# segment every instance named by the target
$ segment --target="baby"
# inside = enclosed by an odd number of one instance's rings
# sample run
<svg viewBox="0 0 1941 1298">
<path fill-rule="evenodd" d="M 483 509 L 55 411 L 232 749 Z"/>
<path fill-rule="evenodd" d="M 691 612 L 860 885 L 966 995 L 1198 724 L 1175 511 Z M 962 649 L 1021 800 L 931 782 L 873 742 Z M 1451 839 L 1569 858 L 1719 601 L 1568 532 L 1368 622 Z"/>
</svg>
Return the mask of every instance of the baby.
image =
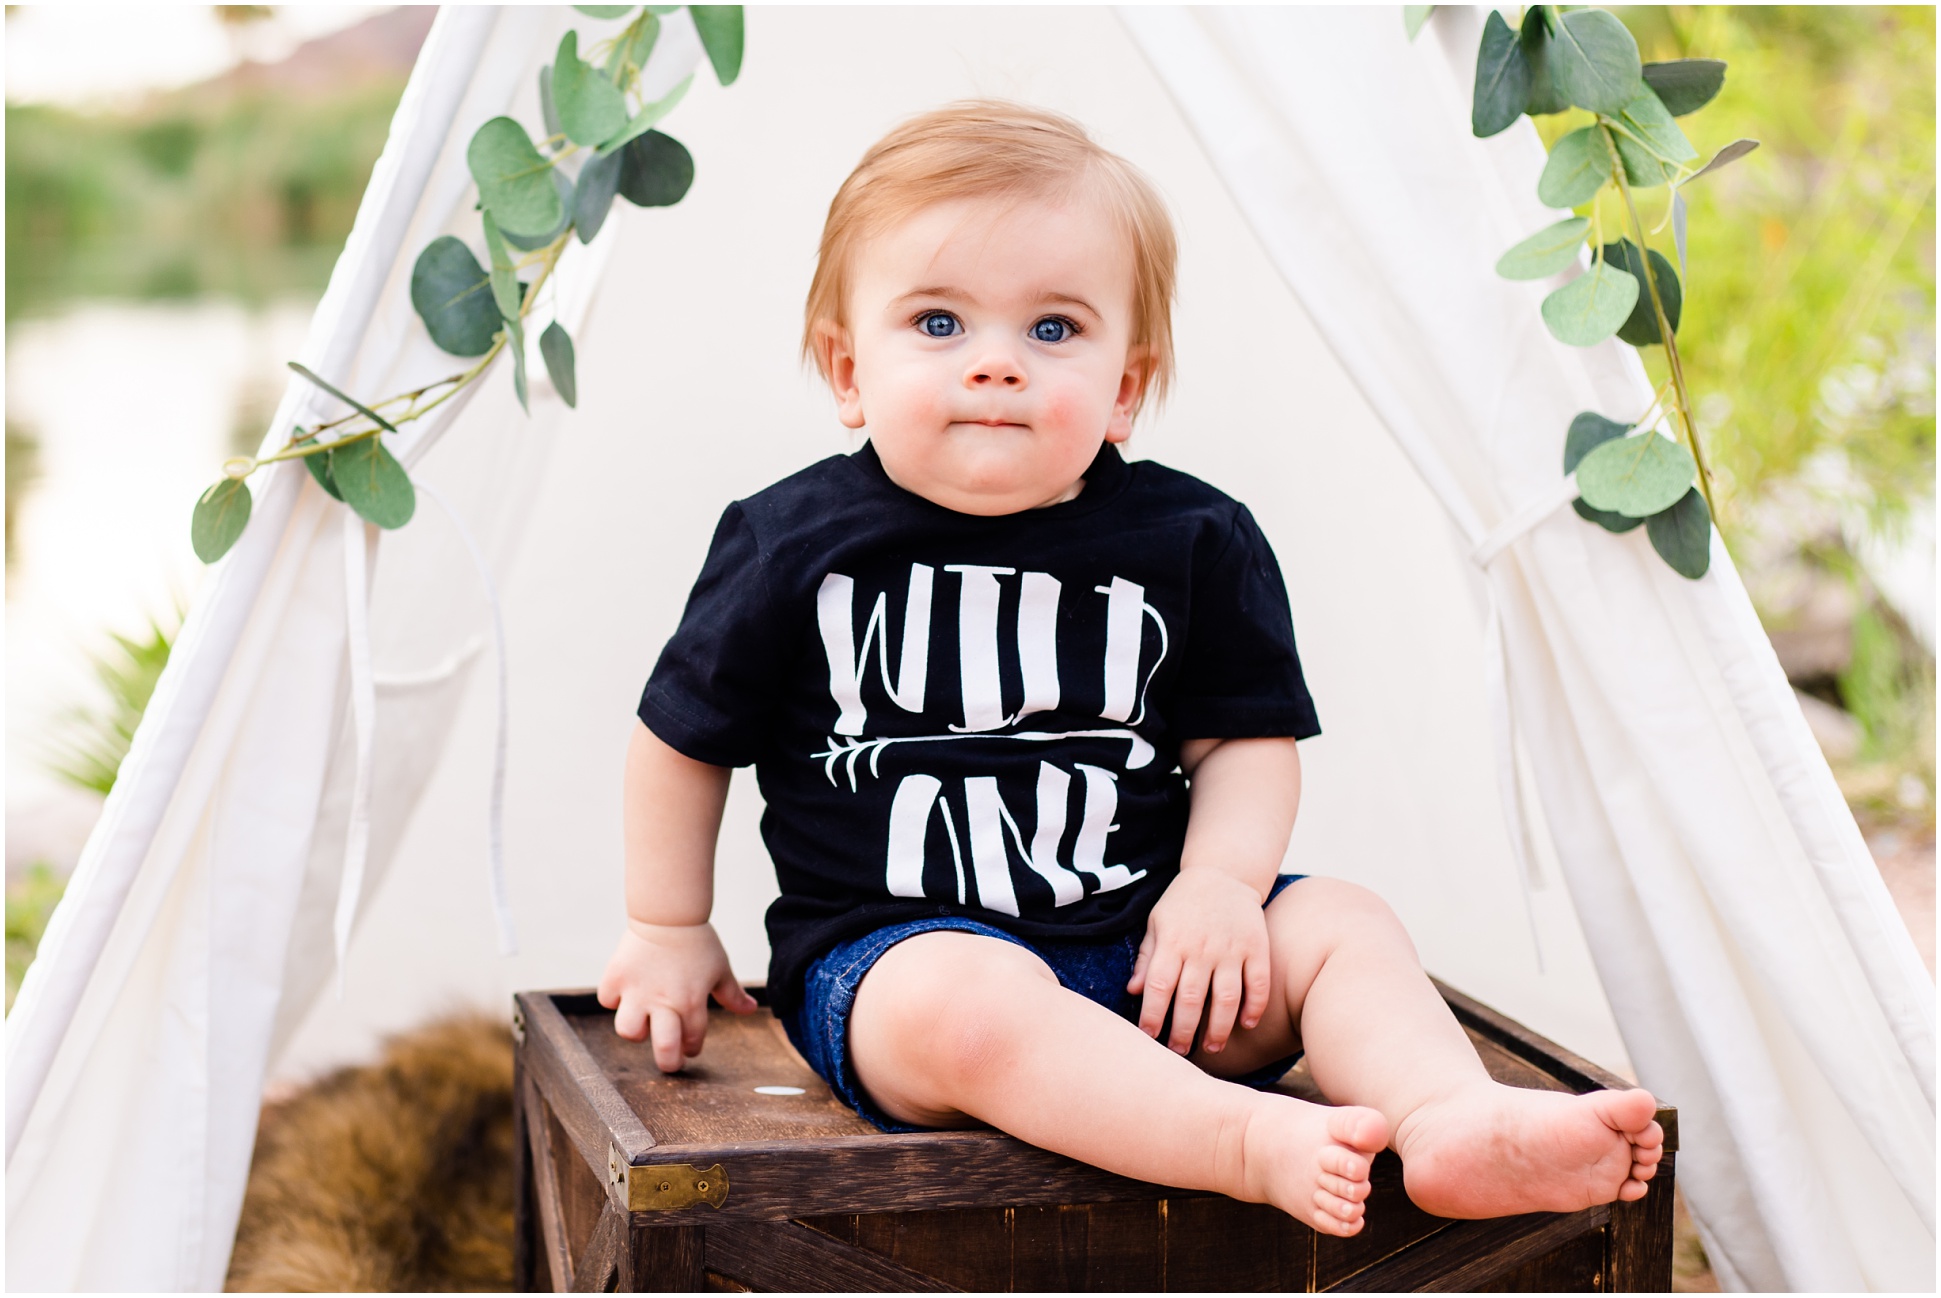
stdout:
<svg viewBox="0 0 1941 1298">
<path fill-rule="evenodd" d="M 1378 897 L 1337 879 L 1278 875 L 1300 799 L 1298 740 L 1318 733 L 1275 556 L 1246 508 L 1194 477 L 1120 456 L 1141 407 L 1169 381 L 1175 241 L 1163 204 L 1143 176 L 1064 117 L 1007 103 L 968 101 L 914 118 L 872 148 L 832 202 L 807 306 L 805 346 L 864 448 L 825 460 L 727 508 L 681 622 L 647 683 L 625 772 L 627 930 L 599 986 L 622 1037 L 648 1039 L 664 1072 L 701 1052 L 710 996 L 731 1012 L 754 1009 L 710 924 L 714 848 L 732 766 L 755 765 L 782 896 L 769 911 L 771 1002 L 797 1049 L 843 1100 L 885 1131 L 984 1124 L 1126 1176 L 1272 1204 L 1323 1232 L 1350 1236 L 1361 1228 L 1373 1155 L 1392 1145 L 1415 1203 L 1447 1218 L 1568 1210 L 1644 1195 L 1663 1145 L 1645 1090 L 1569 1096 L 1497 1085 L 1422 971 L 1408 935 Z M 1305 1052 L 1329 1108 L 1265 1090 Z"/>
</svg>

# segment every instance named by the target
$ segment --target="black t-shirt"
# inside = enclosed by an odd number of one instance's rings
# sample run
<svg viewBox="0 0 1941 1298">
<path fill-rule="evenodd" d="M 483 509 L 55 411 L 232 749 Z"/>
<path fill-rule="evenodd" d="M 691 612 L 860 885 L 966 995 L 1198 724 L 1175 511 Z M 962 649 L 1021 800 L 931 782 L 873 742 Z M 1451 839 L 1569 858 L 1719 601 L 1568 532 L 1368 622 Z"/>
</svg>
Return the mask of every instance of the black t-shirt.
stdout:
<svg viewBox="0 0 1941 1298">
<path fill-rule="evenodd" d="M 726 509 L 686 608 L 643 693 L 638 715 L 657 736 L 688 757 L 723 766 L 755 765 L 766 808 L 761 827 L 782 892 L 768 913 L 771 997 L 781 1010 L 795 1005 L 807 964 L 836 943 L 884 925 L 936 915 L 967 915 L 1022 935 L 1079 940 L 1137 931 L 1178 868 L 1188 803 L 1177 755 L 1182 739 L 1317 735 L 1319 728 L 1299 664 L 1284 585 L 1269 545 L 1245 507 L 1197 479 L 1147 461 L 1128 465 L 1108 443 L 1087 471 L 1081 495 L 1065 503 L 994 518 L 955 513 L 893 484 L 872 447 L 824 460 Z"/>
</svg>

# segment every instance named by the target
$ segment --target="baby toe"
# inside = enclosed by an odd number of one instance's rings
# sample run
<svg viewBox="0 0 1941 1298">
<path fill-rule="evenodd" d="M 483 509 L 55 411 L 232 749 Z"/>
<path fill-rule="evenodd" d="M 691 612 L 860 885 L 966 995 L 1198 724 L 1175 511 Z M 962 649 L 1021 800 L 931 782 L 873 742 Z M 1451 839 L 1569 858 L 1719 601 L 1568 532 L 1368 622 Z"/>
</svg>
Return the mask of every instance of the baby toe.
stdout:
<svg viewBox="0 0 1941 1298">
<path fill-rule="evenodd" d="M 1323 1191 L 1349 1203 L 1360 1203 L 1368 1197 L 1371 1188 L 1368 1182 L 1348 1179 L 1323 1173 L 1319 1175 L 1317 1183 Z"/>
</svg>

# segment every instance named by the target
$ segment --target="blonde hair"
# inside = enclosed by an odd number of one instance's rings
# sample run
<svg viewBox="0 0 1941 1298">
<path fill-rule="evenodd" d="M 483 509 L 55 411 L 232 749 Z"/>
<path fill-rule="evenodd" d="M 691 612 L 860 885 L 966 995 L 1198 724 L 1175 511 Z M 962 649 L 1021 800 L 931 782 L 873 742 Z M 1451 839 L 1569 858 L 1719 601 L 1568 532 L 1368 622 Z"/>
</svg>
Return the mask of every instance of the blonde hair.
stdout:
<svg viewBox="0 0 1941 1298">
<path fill-rule="evenodd" d="M 1176 281 L 1176 238 L 1166 207 L 1149 180 L 1133 165 L 1095 143 L 1077 121 L 1058 113 L 1003 100 L 963 100 L 908 119 L 877 142 L 845 181 L 831 203 L 806 304 L 803 352 L 828 379 L 828 345 L 817 340 L 816 325 L 825 320 L 847 327 L 846 298 L 856 251 L 862 242 L 929 206 L 967 198 L 1062 198 L 1081 194 L 1100 202 L 1125 235 L 1133 260 L 1131 346 L 1146 353 L 1145 381 L 1139 402 L 1164 397 L 1174 366 L 1170 312 Z"/>
</svg>

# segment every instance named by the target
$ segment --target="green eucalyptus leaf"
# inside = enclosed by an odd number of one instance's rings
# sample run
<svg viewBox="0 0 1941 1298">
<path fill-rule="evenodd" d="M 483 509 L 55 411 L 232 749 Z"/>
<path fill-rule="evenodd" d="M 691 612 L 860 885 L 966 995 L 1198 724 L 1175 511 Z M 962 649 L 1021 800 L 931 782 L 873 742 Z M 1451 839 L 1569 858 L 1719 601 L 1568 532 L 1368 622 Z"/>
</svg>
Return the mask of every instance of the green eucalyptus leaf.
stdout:
<svg viewBox="0 0 1941 1298">
<path fill-rule="evenodd" d="M 1709 567 L 1711 532 L 1709 513 L 1700 490 L 1695 486 L 1687 490 L 1673 506 L 1646 518 L 1647 533 L 1654 548 L 1672 569 L 1687 578 L 1695 580 L 1704 576 Z"/>
<path fill-rule="evenodd" d="M 1512 280 L 1544 279 L 1574 265 L 1591 225 L 1590 219 L 1573 217 L 1551 225 L 1520 242 L 1505 253 L 1496 264 L 1497 275 Z"/>
<path fill-rule="evenodd" d="M 557 226 L 560 214 L 560 197 L 548 173 L 552 169 L 532 143 L 524 128 L 511 118 L 502 116 L 489 119 L 474 135 L 467 148 L 467 164 L 479 188 L 481 205 L 493 215 L 501 229 L 519 234 L 539 235 Z"/>
<path fill-rule="evenodd" d="M 1586 503 L 1597 509 L 1607 510 L 1633 517 L 1648 517 L 1674 505 L 1693 483 L 1697 465 L 1685 447 L 1656 432 L 1648 431 L 1601 443 L 1584 456 L 1575 470 L 1578 487 Z"/>
<path fill-rule="evenodd" d="M 333 451 L 324 451 L 302 457 L 302 462 L 318 485 L 331 497 L 340 501 L 344 498 L 337 488 L 332 476 L 330 462 Z M 297 444 L 301 446 L 313 445 L 316 440 L 313 436 L 299 440 Z"/>
<path fill-rule="evenodd" d="M 650 131 L 629 143 L 621 155 L 623 163 L 618 183 L 619 193 L 630 202 L 642 207 L 669 206 L 679 202 L 688 191 L 694 179 L 694 164 L 691 154 L 675 139 L 657 131 Z"/>
<path fill-rule="evenodd" d="M 507 247 L 492 214 L 488 211 L 482 215 L 482 223 L 491 265 L 489 274 L 492 293 L 499 314 L 504 320 L 517 321 L 523 302 L 523 292 L 514 270 Z"/>
<path fill-rule="evenodd" d="M 1644 524 L 1644 519 L 1596 509 L 1579 498 L 1572 502 L 1573 509 L 1581 517 L 1615 534 L 1623 534 Z"/>
<path fill-rule="evenodd" d="M 1705 165 L 1682 182 L 1680 187 L 1714 171 L 1718 170 L 1747 155 L 1759 147 L 1759 141 L 1741 138 L 1723 147 Z"/>
<path fill-rule="evenodd" d="M 743 59 L 744 45 L 744 23 L 742 6 L 688 5 L 689 11 L 720 84 L 729 86 L 737 79 Z"/>
<path fill-rule="evenodd" d="M 523 323 L 517 319 L 505 322 L 508 335 L 507 350 L 511 352 L 513 363 L 513 379 L 516 396 L 525 412 L 530 413 L 528 389 L 527 363 Z"/>
<path fill-rule="evenodd" d="M 206 564 L 215 563 L 227 553 L 244 531 L 250 517 L 252 497 L 245 482 L 239 479 L 224 478 L 206 490 L 197 502 L 192 515 L 191 534 L 192 544 L 197 557 Z"/>
<path fill-rule="evenodd" d="M 633 10 L 634 6 L 590 5 L 576 4 L 572 6 L 576 11 L 594 19 L 609 20 L 624 17 Z"/>
<path fill-rule="evenodd" d="M 653 13 L 646 12 L 615 39 L 603 68 L 604 74 L 619 85 L 626 85 L 647 63 L 659 35 L 660 21 Z"/>
<path fill-rule="evenodd" d="M 1627 238 L 1618 243 L 1605 245 L 1603 251 L 1606 262 L 1634 276 L 1638 281 L 1640 289 L 1637 305 L 1618 332 L 1620 339 L 1635 346 L 1657 345 L 1662 342 L 1649 288 L 1644 279 L 1644 259 L 1640 257 L 1637 246 Z M 1654 249 L 1649 252 L 1650 272 L 1656 283 L 1668 322 L 1675 335 L 1680 323 L 1682 304 L 1682 291 L 1678 277 L 1667 258 Z"/>
<path fill-rule="evenodd" d="M 1678 164 L 1698 155 L 1663 104 L 1648 90 L 1644 90 L 1619 112 L 1612 132 L 1629 181 L 1636 187 L 1650 187 L 1670 182 L 1676 174 Z"/>
<path fill-rule="evenodd" d="M 561 216 L 556 226 L 544 234 L 536 236 L 514 235 L 501 229 L 501 235 L 509 246 L 525 251 L 536 250 L 547 246 L 563 235 L 573 222 L 575 192 L 573 183 L 557 167 L 552 170 L 552 180 L 561 197 Z"/>
<path fill-rule="evenodd" d="M 408 522 L 415 511 L 415 491 L 405 469 L 382 443 L 378 435 L 335 448 L 332 452 L 331 475 L 344 501 L 360 516 L 382 528 L 395 529 Z"/>
<path fill-rule="evenodd" d="M 1552 114 L 1565 111 L 1570 107 L 1569 102 L 1556 87 L 1550 68 L 1550 39 L 1542 8 L 1536 7 L 1527 11 L 1519 32 L 1519 36 L 1531 75 L 1530 88 L 1524 111 L 1533 116 Z"/>
<path fill-rule="evenodd" d="M 1522 115 L 1528 95 L 1531 77 L 1518 37 L 1496 10 L 1491 9 L 1486 20 L 1477 60 L 1472 100 L 1472 133 L 1479 138 L 1492 136 L 1506 129 Z"/>
<path fill-rule="evenodd" d="M 1604 264 L 1594 264 L 1587 272 L 1546 296 L 1540 308 L 1542 318 L 1552 334 L 1560 341 L 1573 346 L 1590 346 L 1612 336 L 1629 316 L 1636 303 L 1640 283 L 1627 273 Z"/>
<path fill-rule="evenodd" d="M 1631 427 L 1586 410 L 1573 419 L 1567 434 L 1564 455 L 1564 473 L 1574 472 L 1587 453 L 1608 441 L 1623 437 Z M 1641 525 L 1644 520 L 1608 511 L 1595 509 L 1580 498 L 1572 502 L 1574 510 L 1582 517 L 1612 532 L 1621 534 Z"/>
<path fill-rule="evenodd" d="M 499 326 L 499 315 L 490 292 L 488 275 L 462 241 L 452 236 L 442 236 L 425 247 L 414 264 L 411 282 L 411 301 L 437 347 L 456 356 L 479 356 L 488 350 Z"/>
<path fill-rule="evenodd" d="M 1637 43 L 1619 19 L 1605 10 L 1589 8 L 1563 13 L 1551 40 L 1547 63 L 1558 90 L 1573 104 L 1599 113 L 1617 113 L 1640 92 L 1642 65 Z"/>
<path fill-rule="evenodd" d="M 574 195 L 574 220 L 577 236 L 582 243 L 590 243 L 603 225 L 619 187 L 627 150 L 617 153 L 589 158 L 580 171 Z"/>
<path fill-rule="evenodd" d="M 1406 5 L 1404 9 L 1405 30 L 1408 40 L 1412 42 L 1433 13 L 1436 5 Z"/>
<path fill-rule="evenodd" d="M 564 134 L 553 95 L 552 84 L 553 73 L 551 65 L 542 65 L 539 70 L 539 91 L 542 119 L 549 141 L 555 141 Z M 563 145 L 554 142 L 552 146 L 557 152 Z"/>
<path fill-rule="evenodd" d="M 554 387 L 569 408 L 576 407 L 575 349 L 569 335 L 558 322 L 554 321 L 542 332 L 539 342 L 542 358 Z"/>
<path fill-rule="evenodd" d="M 661 99 L 642 107 L 619 134 L 600 145 L 598 150 L 601 155 L 611 154 L 645 133 L 670 112 L 683 98 L 694 80 L 691 74 Z"/>
<path fill-rule="evenodd" d="M 1573 473 L 1586 454 L 1605 442 L 1627 435 L 1631 426 L 1611 420 L 1594 412 L 1584 411 L 1575 416 L 1567 432 L 1564 454 L 1564 473 Z"/>
<path fill-rule="evenodd" d="M 1560 208 L 1572 208 L 1590 200 L 1610 178 L 1612 166 L 1609 152 L 1596 127 L 1584 127 L 1563 136 L 1552 148 L 1538 183 L 1538 197 L 1545 205 Z"/>
<path fill-rule="evenodd" d="M 569 140 L 584 146 L 595 146 L 610 138 L 625 127 L 628 117 L 622 91 L 604 74 L 578 57 L 577 32 L 569 29 L 561 36 L 553 66 L 553 95 L 562 128 Z"/>
<path fill-rule="evenodd" d="M 1709 103 L 1719 92 L 1723 84 L 1727 65 L 1723 61 L 1699 58 L 1647 63 L 1642 66 L 1642 78 L 1674 117 L 1686 116 Z"/>
<path fill-rule="evenodd" d="M 298 362 L 288 361 L 287 367 L 321 389 L 342 401 L 386 431 L 397 432 L 396 427 L 377 412 L 361 403 Z"/>
</svg>

